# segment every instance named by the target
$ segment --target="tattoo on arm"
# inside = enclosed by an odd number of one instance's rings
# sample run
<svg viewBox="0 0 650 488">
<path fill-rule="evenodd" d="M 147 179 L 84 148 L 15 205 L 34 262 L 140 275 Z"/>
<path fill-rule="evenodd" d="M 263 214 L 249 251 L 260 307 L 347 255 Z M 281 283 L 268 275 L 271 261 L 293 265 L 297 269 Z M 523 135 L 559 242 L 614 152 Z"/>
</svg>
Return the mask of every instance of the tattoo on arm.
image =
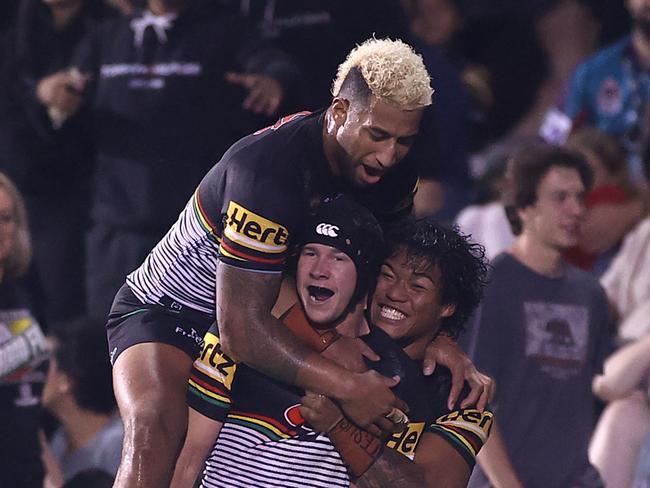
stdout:
<svg viewBox="0 0 650 488">
<path fill-rule="evenodd" d="M 423 470 L 404 456 L 393 449 L 385 448 L 379 458 L 356 482 L 357 488 L 379 488 L 388 486 L 396 488 L 420 488 L 425 486 L 425 478 Z"/>
<path fill-rule="evenodd" d="M 273 317 L 270 312 L 276 300 L 281 281 L 281 275 L 250 272 L 219 263 L 217 270 L 217 319 L 221 341 L 228 355 L 262 372 L 283 381 L 291 383 L 295 382 L 297 373 L 305 358 L 311 351 L 294 337 L 281 322 Z"/>
</svg>

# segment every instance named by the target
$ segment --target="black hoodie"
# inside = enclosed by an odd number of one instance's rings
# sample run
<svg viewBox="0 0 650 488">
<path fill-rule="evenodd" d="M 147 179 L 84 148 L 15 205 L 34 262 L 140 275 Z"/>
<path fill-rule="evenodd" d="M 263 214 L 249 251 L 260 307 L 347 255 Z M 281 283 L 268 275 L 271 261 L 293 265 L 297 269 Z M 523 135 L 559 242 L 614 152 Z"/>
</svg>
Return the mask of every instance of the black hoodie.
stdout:
<svg viewBox="0 0 650 488">
<path fill-rule="evenodd" d="M 190 0 L 187 6 L 176 18 L 158 27 L 138 27 L 150 13 L 146 11 L 137 12 L 133 18 L 122 18 L 104 23 L 81 46 L 75 57 L 75 64 L 81 72 L 90 74 L 92 78 L 87 95 L 92 119 L 96 152 L 92 210 L 93 219 L 101 224 L 139 231 L 164 231 L 174 221 L 203 175 L 231 143 L 261 121 L 241 108 L 244 90 L 225 81 L 225 73 L 231 70 L 269 74 L 279 80 L 286 90 L 291 90 L 289 80 L 298 79 L 293 65 L 279 52 L 259 42 L 238 17 L 226 15 L 212 1 Z"/>
</svg>

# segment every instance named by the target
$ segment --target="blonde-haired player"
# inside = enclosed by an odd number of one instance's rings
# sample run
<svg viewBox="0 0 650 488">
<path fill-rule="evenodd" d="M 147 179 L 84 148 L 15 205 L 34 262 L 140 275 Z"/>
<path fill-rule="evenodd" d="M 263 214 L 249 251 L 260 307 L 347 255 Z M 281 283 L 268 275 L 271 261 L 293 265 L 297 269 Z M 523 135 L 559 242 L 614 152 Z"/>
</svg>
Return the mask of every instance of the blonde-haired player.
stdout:
<svg viewBox="0 0 650 488">
<path fill-rule="evenodd" d="M 367 87 L 375 97 L 404 110 L 416 110 L 430 105 L 433 91 L 430 85 L 430 78 L 424 65 L 421 56 L 415 53 L 412 47 L 399 40 L 379 39 L 372 38 L 366 41 L 351 51 L 344 62 L 339 65 L 332 87 L 332 93 L 333 97 L 346 96 L 347 81 L 359 73 Z"/>
<path fill-rule="evenodd" d="M 348 416 L 359 425 L 387 431 L 394 426 L 385 416 L 396 408 L 408 408 L 389 390 L 396 382 L 375 372 L 352 373 L 310 349 L 294 337 L 271 313 L 279 289 L 286 258 L 298 228 L 310 210 L 310 203 L 340 192 L 349 193 L 385 221 L 410 213 L 417 176 L 416 166 L 403 160 L 416 137 L 423 108 L 430 103 L 431 87 L 421 59 L 400 41 L 378 41 L 373 39 L 356 48 L 348 59 L 349 66 L 329 107 L 325 111 L 292 115 L 235 143 L 206 175 L 174 225 L 137 270 L 130 274 L 114 301 L 107 325 L 116 396 L 125 427 L 125 441 L 116 486 L 168 486 L 187 425 L 186 383 L 193 361 L 201 352 L 202 337 L 216 319 L 223 351 L 235 360 L 276 379 L 336 399 Z M 456 372 L 457 396 L 464 378 L 475 376 L 474 401 L 485 390 L 482 378 L 454 346 L 443 338 L 428 350 L 430 357 L 446 346 L 444 354 L 456 360 L 446 365 Z M 337 234 L 336 226 L 324 221 L 319 232 Z"/>
</svg>

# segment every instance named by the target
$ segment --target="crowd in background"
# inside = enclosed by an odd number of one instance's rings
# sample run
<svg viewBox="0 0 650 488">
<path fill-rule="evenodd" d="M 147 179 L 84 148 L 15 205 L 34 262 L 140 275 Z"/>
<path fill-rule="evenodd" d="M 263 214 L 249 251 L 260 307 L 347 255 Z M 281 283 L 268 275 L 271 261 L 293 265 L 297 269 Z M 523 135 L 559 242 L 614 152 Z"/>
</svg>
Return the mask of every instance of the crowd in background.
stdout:
<svg viewBox="0 0 650 488">
<path fill-rule="evenodd" d="M 0 387 L 0 402 L 25 431 L 44 429 L 40 445 L 26 446 L 34 452 L 33 469 L 20 473 L 21 466 L 3 466 L 0 480 L 22 480 L 13 486 L 37 486 L 45 471 L 46 486 L 109 486 L 118 462 L 121 431 L 111 392 L 110 370 L 102 325 L 116 291 L 172 224 L 204 174 L 234 141 L 288 113 L 327 106 L 336 68 L 354 44 L 372 36 L 404 39 L 420 53 L 433 80 L 434 102 L 425 113 L 414 152 L 421 172 L 415 207 L 417 216 L 457 224 L 494 258 L 516 242 L 504 208 L 508 160 L 542 138 L 582 154 L 594 173 L 579 243 L 567 250 L 564 258 L 601 281 L 612 312 L 607 353 L 613 353 L 593 382 L 593 399 L 603 409 L 590 446 L 589 457 L 608 487 L 650 486 L 650 410 L 647 399 L 650 376 L 650 259 L 647 179 L 650 175 L 650 144 L 650 2 L 578 0 L 302 0 L 5 0 L 0 6 L 0 172 L 0 238 L 0 319 L 8 328 L 0 343 L 34 324 L 45 331 L 52 360 L 28 371 L 14 372 Z M 647 27 L 648 44 L 619 40 L 633 32 L 642 37 Z M 176 5 L 178 14 L 155 15 L 159 6 Z M 0 441 L 0 459 L 8 459 L 10 444 Z M 51 417 L 42 421 L 39 397 Z M 32 437 L 12 435 L 16 444 Z M 47 353 L 36 351 L 34 364 Z"/>
</svg>

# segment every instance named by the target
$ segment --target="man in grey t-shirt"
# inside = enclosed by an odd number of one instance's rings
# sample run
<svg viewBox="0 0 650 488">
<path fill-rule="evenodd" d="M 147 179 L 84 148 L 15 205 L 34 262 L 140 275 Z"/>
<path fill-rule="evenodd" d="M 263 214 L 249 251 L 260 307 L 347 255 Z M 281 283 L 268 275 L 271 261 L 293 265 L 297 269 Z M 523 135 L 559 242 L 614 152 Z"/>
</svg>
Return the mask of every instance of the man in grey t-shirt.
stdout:
<svg viewBox="0 0 650 488">
<path fill-rule="evenodd" d="M 563 254 L 566 249 L 576 244 L 585 211 L 584 196 L 591 184 L 591 170 L 580 156 L 561 148 L 533 146 L 512 159 L 509 168 L 509 191 L 506 202 L 506 213 L 517 239 L 509 249 L 494 260 L 491 278 L 484 300 L 467 337 L 467 347 L 476 364 L 496 379 L 497 395 L 494 403 L 499 435 L 486 444 L 478 458 L 480 467 L 476 469 L 470 483 L 471 488 L 491 486 L 524 486 L 528 488 L 601 487 L 602 481 L 587 459 L 587 448 L 595 418 L 591 379 L 600 371 L 608 346 L 608 318 L 607 299 L 596 279 L 564 262 Z"/>
</svg>

